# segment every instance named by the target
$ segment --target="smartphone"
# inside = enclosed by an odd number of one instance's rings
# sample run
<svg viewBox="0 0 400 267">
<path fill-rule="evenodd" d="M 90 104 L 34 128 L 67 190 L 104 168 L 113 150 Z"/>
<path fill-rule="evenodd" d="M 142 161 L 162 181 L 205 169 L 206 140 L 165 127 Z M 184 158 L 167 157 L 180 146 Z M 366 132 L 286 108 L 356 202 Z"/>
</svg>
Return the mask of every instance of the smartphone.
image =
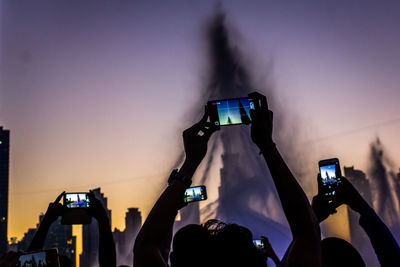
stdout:
<svg viewBox="0 0 400 267">
<path fill-rule="evenodd" d="M 61 224 L 65 225 L 80 224 L 90 224 L 92 217 L 87 210 L 90 208 L 91 202 L 89 193 L 83 192 L 78 192 L 76 193 L 65 193 L 64 198 L 64 206 L 66 210 L 63 214 L 61 220 Z"/>
<path fill-rule="evenodd" d="M 64 198 L 64 205 L 65 207 L 70 209 L 77 208 L 89 208 L 90 206 L 90 198 L 88 193 L 65 193 Z"/>
<path fill-rule="evenodd" d="M 254 103 L 252 99 L 247 97 L 241 97 L 243 98 L 226 99 L 209 101 L 207 104 L 210 116 L 211 123 L 215 126 L 222 126 L 233 125 L 248 124 L 251 122 L 250 109 L 255 109 Z"/>
<path fill-rule="evenodd" d="M 206 200 L 207 199 L 207 195 L 206 188 L 203 184 L 202 186 L 191 187 L 187 189 L 186 190 L 184 196 L 184 202 L 187 203 L 198 201 Z"/>
<path fill-rule="evenodd" d="M 33 266 L 54 267 L 60 267 L 58 253 L 57 249 L 50 249 L 48 250 L 38 251 L 25 253 L 19 256 L 18 262 L 18 266 L 20 267 L 29 266 Z"/>
<path fill-rule="evenodd" d="M 319 161 L 320 177 L 321 180 L 320 183 L 322 186 L 321 190 L 323 191 L 322 193 L 326 196 L 331 199 L 335 197 L 337 188 L 339 187 L 342 182 L 341 177 L 342 177 L 341 172 L 339 161 L 337 158 L 330 158 L 332 159 L 328 159 Z"/>
<path fill-rule="evenodd" d="M 264 242 L 260 239 L 255 239 L 254 238 L 253 243 L 256 247 L 256 248 L 260 250 L 265 248 Z"/>
</svg>

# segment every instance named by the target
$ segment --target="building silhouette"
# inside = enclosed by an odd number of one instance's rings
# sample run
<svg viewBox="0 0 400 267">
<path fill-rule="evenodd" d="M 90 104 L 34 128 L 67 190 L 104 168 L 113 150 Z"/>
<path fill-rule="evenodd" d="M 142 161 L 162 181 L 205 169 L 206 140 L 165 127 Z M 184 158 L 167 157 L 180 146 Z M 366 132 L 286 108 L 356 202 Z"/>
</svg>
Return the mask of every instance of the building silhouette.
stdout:
<svg viewBox="0 0 400 267">
<path fill-rule="evenodd" d="M 47 235 L 43 249 L 47 249 L 56 248 L 58 249 L 58 254 L 65 256 L 69 258 L 71 262 L 71 266 L 74 267 L 76 266 L 76 237 L 72 235 L 72 225 L 61 225 L 61 217 L 59 217 L 50 227 Z M 40 223 L 45 215 L 41 215 L 39 219 Z"/>
<path fill-rule="evenodd" d="M 8 200 L 9 178 L 9 154 L 10 144 L 9 140 L 10 136 L 10 130 L 3 130 L 3 127 L 0 126 L 0 254 L 6 252 L 8 248 L 7 234 L 8 228 Z"/>
<path fill-rule="evenodd" d="M 86 224 L 82 226 L 82 253 L 80 256 L 80 266 L 98 266 L 98 254 L 99 242 L 98 223 L 94 218 L 90 224 Z M 111 210 L 107 210 L 107 198 L 105 198 L 103 193 L 101 193 L 100 188 L 95 188 L 97 189 L 92 190 L 96 198 L 101 202 L 103 206 L 107 211 L 109 219 L 111 226 Z"/>
<path fill-rule="evenodd" d="M 69 258 L 71 262 L 71 267 L 76 267 L 76 237 L 72 235 L 72 225 L 62 225 L 60 216 L 49 228 L 43 248 L 44 250 L 54 248 L 58 248 L 58 254 Z M 14 251 L 27 251 L 40 224 L 44 217 L 42 213 L 39 217 L 39 222 L 35 228 L 29 228 L 20 242 L 17 243 L 13 242 L 11 249 Z"/>
<path fill-rule="evenodd" d="M 115 228 L 113 235 L 116 247 L 117 257 L 117 266 L 122 265 L 131 265 L 133 261 L 133 249 L 134 241 L 142 225 L 142 219 L 141 212 L 136 208 L 129 208 L 126 213 L 125 220 L 125 231 L 120 231 L 119 229 Z"/>
<path fill-rule="evenodd" d="M 17 247 L 17 251 L 27 251 L 29 246 L 31 243 L 35 234 L 37 229 L 35 228 L 28 228 L 28 230 L 24 235 L 24 236 L 21 241 L 18 242 Z"/>
</svg>

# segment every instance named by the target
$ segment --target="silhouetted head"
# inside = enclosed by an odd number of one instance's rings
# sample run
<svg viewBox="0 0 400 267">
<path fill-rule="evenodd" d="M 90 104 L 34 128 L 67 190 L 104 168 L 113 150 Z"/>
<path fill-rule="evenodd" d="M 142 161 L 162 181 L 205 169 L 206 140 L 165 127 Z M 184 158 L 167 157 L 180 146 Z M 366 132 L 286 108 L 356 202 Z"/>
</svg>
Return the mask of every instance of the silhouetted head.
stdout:
<svg viewBox="0 0 400 267">
<path fill-rule="evenodd" d="M 351 244 L 344 240 L 339 238 L 334 237 L 324 238 L 321 242 L 322 250 L 322 266 L 325 267 L 348 267 L 346 266 L 353 267 L 364 267 L 366 266 L 364 261 L 359 253 Z"/>
<path fill-rule="evenodd" d="M 206 266 L 211 266 L 213 247 L 212 243 L 211 236 L 208 230 L 200 225 L 191 224 L 184 227 L 177 231 L 173 239 L 173 250 L 170 255 L 171 267 L 178 267 L 191 266 L 195 267 Z"/>
<path fill-rule="evenodd" d="M 215 220 L 211 220 L 206 222 L 205 226 L 210 232 L 214 239 L 217 257 L 216 256 L 218 266 L 248 266 L 257 267 L 266 266 L 265 258 L 262 255 L 257 249 L 253 243 L 253 236 L 251 232 L 248 228 L 235 224 L 228 224 Z"/>
</svg>

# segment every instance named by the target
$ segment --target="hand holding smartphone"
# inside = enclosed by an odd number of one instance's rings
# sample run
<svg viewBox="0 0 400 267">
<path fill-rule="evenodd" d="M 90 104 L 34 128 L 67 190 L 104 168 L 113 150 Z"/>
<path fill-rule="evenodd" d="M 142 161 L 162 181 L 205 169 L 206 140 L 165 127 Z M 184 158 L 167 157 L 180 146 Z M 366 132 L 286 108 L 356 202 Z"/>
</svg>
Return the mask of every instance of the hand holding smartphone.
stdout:
<svg viewBox="0 0 400 267">
<path fill-rule="evenodd" d="M 261 239 L 255 239 L 254 238 L 253 243 L 258 250 L 261 250 L 265 248 L 265 245 L 263 240 Z"/>
<path fill-rule="evenodd" d="M 319 166 L 320 172 L 318 184 L 319 182 L 319 188 L 322 192 L 321 193 L 330 200 L 332 200 L 335 198 L 337 189 L 341 186 L 342 182 L 341 178 L 342 178 L 340 166 L 339 161 L 337 158 L 328 159 L 319 161 Z"/>
<path fill-rule="evenodd" d="M 91 203 L 90 194 L 85 192 L 75 192 L 73 193 L 64 193 L 64 200 L 63 204 L 65 211 L 62 217 L 61 224 L 67 225 L 76 224 L 90 224 L 92 218 L 88 211 L 89 207 L 90 209 Z"/>
</svg>

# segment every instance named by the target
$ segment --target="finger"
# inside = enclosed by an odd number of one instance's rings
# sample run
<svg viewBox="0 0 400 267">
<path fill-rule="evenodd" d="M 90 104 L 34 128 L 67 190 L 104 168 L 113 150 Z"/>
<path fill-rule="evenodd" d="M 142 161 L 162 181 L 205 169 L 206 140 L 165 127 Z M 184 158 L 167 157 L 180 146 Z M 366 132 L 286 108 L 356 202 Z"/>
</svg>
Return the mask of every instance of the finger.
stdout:
<svg viewBox="0 0 400 267">
<path fill-rule="evenodd" d="M 322 180 L 321 175 L 319 172 L 317 176 L 318 190 L 318 194 L 320 194 L 323 190 Z"/>
<path fill-rule="evenodd" d="M 256 91 L 249 93 L 248 96 L 249 98 L 256 99 L 260 100 L 264 95 L 263 95 Z"/>
<path fill-rule="evenodd" d="M 207 123 L 208 115 L 208 108 L 206 105 L 204 108 L 204 113 L 202 119 L 196 124 L 200 124 L 203 125 L 206 121 Z"/>
<path fill-rule="evenodd" d="M 268 109 L 268 105 L 266 96 L 257 92 L 253 92 L 249 94 L 248 93 L 249 98 L 253 98 L 251 99 L 255 100 L 255 108 L 257 111 L 260 107 L 264 109 Z"/>
<path fill-rule="evenodd" d="M 213 133 L 221 129 L 218 127 L 211 127 L 207 129 L 205 128 L 201 131 L 204 133 L 203 137 L 207 139 L 205 140 L 209 140 L 209 139 Z"/>
<path fill-rule="evenodd" d="M 266 96 L 262 95 L 261 96 L 261 100 L 260 98 L 261 104 L 261 108 L 266 109 L 268 109 L 268 105 Z"/>
<path fill-rule="evenodd" d="M 209 128 L 211 128 L 215 131 L 220 130 L 220 126 L 219 125 L 217 126 L 210 122 L 206 122 L 204 126 L 204 127 Z"/>
<path fill-rule="evenodd" d="M 208 112 L 207 114 L 206 110 L 201 120 L 190 127 L 184 130 L 182 134 L 184 136 L 192 132 L 198 132 L 207 122 L 208 116 Z"/>
<path fill-rule="evenodd" d="M 203 127 L 204 130 L 209 131 L 215 132 L 216 131 L 220 130 L 220 126 L 216 126 L 214 125 L 210 122 L 206 122 L 206 123 Z"/>
<path fill-rule="evenodd" d="M 253 122 L 254 120 L 254 119 L 256 115 L 256 111 L 252 109 L 250 109 L 250 117 Z"/>
<path fill-rule="evenodd" d="M 264 236 L 261 236 L 261 238 L 264 243 L 265 244 L 269 244 L 270 243 L 268 238 Z"/>
<path fill-rule="evenodd" d="M 92 200 L 93 199 L 95 198 L 93 190 L 89 190 L 89 196 Z"/>
<path fill-rule="evenodd" d="M 54 202 L 55 203 L 59 203 L 61 199 L 64 195 L 66 193 L 64 190 L 56 199 Z"/>
</svg>

